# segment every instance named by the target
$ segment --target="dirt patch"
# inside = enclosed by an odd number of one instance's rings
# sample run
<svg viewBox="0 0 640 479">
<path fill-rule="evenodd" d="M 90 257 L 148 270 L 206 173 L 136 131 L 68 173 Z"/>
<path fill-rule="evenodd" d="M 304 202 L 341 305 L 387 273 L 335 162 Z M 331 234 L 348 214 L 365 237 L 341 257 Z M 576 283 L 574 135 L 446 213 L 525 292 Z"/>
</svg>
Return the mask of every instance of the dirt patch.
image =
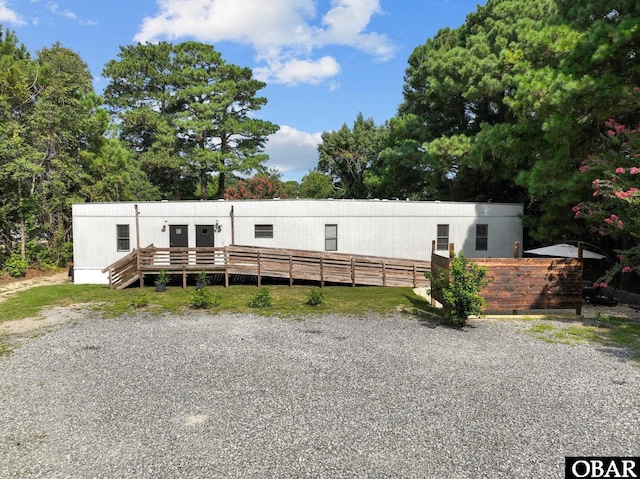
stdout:
<svg viewBox="0 0 640 479">
<path fill-rule="evenodd" d="M 75 304 L 75 305 L 64 307 L 53 307 L 45 311 L 42 311 L 41 316 L 11 321 L 7 321 L 0 323 L 0 337 L 5 336 L 12 336 L 26 334 L 41 329 L 72 321 L 80 320 L 85 318 L 90 314 L 89 307 L 95 306 L 95 304 Z"/>
<path fill-rule="evenodd" d="M 0 302 L 4 301 L 13 294 L 38 286 L 58 284 L 62 284 L 70 281 L 67 271 L 57 272 L 33 270 L 28 270 L 27 277 L 17 279 L 13 278 L 9 280 L 5 278 L 0 280 Z"/>
</svg>

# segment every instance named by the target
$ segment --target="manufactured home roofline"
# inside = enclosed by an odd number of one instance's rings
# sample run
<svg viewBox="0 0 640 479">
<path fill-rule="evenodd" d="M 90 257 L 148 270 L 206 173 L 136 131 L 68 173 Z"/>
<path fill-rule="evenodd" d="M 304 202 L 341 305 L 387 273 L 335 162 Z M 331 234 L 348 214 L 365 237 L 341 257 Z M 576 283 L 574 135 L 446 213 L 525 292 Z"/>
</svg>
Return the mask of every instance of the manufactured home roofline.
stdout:
<svg viewBox="0 0 640 479">
<path fill-rule="evenodd" d="M 87 204 L 98 205 L 127 204 L 165 204 L 169 203 L 174 204 L 178 203 L 182 204 L 193 203 L 231 203 L 254 202 L 302 202 L 306 201 L 321 202 L 340 202 L 342 203 L 365 202 L 402 203 L 411 203 L 422 204 L 426 203 L 458 205 L 499 205 L 524 206 L 524 203 L 497 202 L 483 201 L 460 201 L 438 200 L 421 200 L 381 199 L 377 198 L 367 199 L 361 199 L 307 198 L 275 198 L 271 199 L 227 199 L 195 200 L 166 200 L 144 201 L 123 201 L 101 202 L 91 202 L 73 203 L 73 205 L 83 205 Z"/>
</svg>

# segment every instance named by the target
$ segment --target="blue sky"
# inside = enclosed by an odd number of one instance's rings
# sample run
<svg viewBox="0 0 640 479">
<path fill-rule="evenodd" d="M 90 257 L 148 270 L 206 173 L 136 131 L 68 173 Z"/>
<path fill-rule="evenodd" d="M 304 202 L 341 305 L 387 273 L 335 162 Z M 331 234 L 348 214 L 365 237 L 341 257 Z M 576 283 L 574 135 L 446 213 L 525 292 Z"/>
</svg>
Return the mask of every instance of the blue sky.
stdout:
<svg viewBox="0 0 640 479">
<path fill-rule="evenodd" d="M 213 44 L 228 62 L 253 68 L 255 76 L 268 83 L 261 93 L 270 102 L 257 115 L 281 126 L 280 131 L 269 140 L 266 152 L 271 156 L 268 165 L 282 171 L 284 179 L 298 180 L 317 164 L 317 147 L 322 131 L 338 130 L 344 123 L 351 126 L 359 112 L 380 124 L 394 116 L 402 99 L 403 80 L 408 58 L 416 46 L 421 45 L 443 27 L 458 28 L 468 15 L 477 9 L 478 0 L 112 0 L 103 2 L 82 0 L 0 0 L 0 24 L 16 32 L 17 37 L 32 53 L 58 42 L 78 53 L 88 65 L 94 77 L 95 88 L 100 93 L 107 83 L 101 75 L 105 62 L 117 58 L 119 46 L 149 41 L 167 40 L 176 43 L 187 40 L 195 40 Z"/>
</svg>

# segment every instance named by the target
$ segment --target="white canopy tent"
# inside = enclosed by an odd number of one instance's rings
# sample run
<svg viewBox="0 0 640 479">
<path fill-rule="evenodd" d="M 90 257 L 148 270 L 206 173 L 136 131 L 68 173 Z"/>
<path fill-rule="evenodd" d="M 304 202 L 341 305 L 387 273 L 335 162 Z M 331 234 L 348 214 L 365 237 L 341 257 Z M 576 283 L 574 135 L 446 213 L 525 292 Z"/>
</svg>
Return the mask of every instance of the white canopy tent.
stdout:
<svg viewBox="0 0 640 479">
<path fill-rule="evenodd" d="M 541 256 L 559 257 L 568 258 L 578 258 L 578 247 L 570 244 L 556 244 L 554 245 L 528 250 L 524 252 Z M 606 255 L 599 254 L 583 248 L 583 259 L 604 259 Z"/>
</svg>

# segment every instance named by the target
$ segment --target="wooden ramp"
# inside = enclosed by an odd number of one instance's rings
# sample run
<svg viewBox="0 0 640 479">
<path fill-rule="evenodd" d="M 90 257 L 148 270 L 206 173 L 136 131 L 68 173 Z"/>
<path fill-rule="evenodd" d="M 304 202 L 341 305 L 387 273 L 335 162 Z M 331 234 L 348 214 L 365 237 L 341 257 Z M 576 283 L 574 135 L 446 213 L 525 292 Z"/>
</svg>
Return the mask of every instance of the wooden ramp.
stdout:
<svg viewBox="0 0 640 479">
<path fill-rule="evenodd" d="M 133 253 L 104 269 L 104 273 L 109 273 L 110 289 L 122 289 L 138 280 L 143 284 L 145 275 L 157 275 L 162 269 L 170 274 L 182 276 L 184 288 L 189 274 L 195 275 L 203 270 L 212 275 L 224 275 L 224 286 L 229 286 L 230 277 L 252 277 L 260 286 L 263 278 L 287 279 L 292 286 L 295 280 L 317 281 L 321 287 L 327 283 L 400 287 L 420 287 L 429 285 L 424 273 L 430 270 L 430 261 L 367 256 L 302 250 L 232 246 L 217 248 L 156 248 L 151 245 Z"/>
</svg>

